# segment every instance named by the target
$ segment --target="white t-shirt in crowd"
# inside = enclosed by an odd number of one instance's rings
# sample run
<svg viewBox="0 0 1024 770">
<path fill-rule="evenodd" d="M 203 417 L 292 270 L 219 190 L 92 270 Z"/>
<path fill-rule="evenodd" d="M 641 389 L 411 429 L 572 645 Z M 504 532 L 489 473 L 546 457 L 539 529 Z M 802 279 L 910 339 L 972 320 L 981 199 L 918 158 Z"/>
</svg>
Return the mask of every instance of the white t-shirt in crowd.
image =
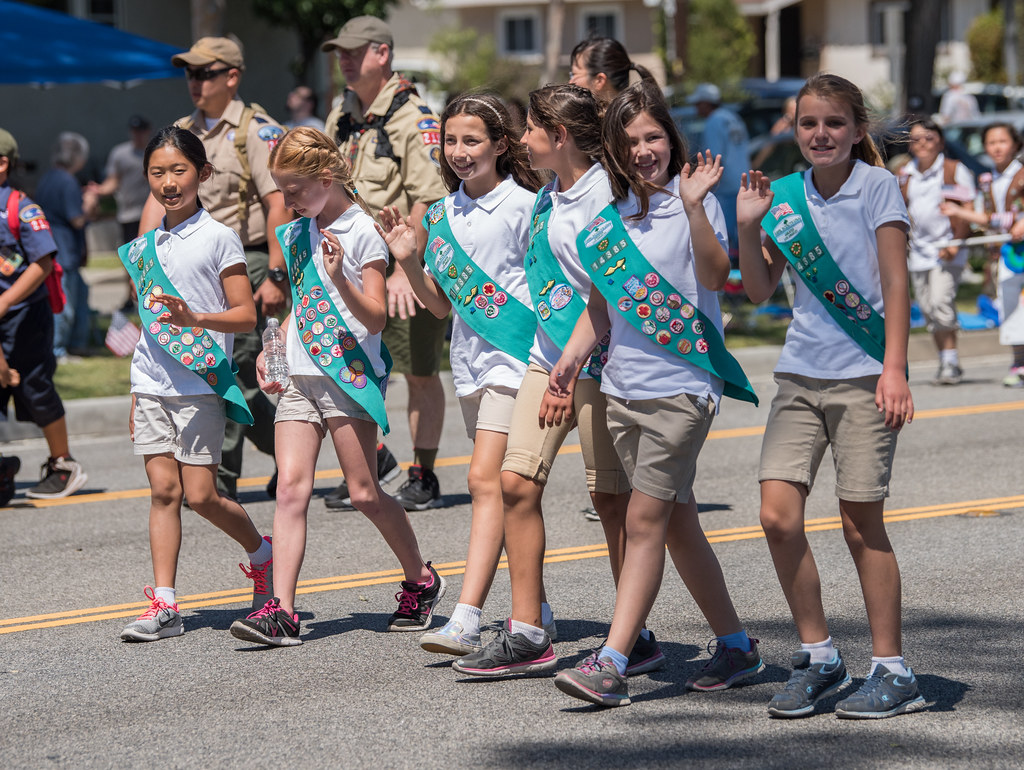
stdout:
<svg viewBox="0 0 1024 770">
<path fill-rule="evenodd" d="M 991 173 L 992 178 L 991 185 L 991 191 L 996 212 L 1001 213 L 1005 212 L 1006 195 L 1010 185 L 1014 177 L 1023 166 L 1019 160 L 1015 159 L 1000 173 L 994 169 Z"/>
<path fill-rule="evenodd" d="M 325 229 L 336 235 L 344 251 L 342 266 L 343 275 L 357 291 L 363 292 L 362 268 L 376 261 L 388 262 L 388 249 L 383 239 L 376 230 L 373 219 L 358 205 L 353 204 Z M 324 265 L 321 244 L 324 238 L 313 219 L 310 229 L 310 247 L 312 251 L 312 260 L 322 285 L 342 317 L 341 322 L 357 340 L 378 378 L 385 374 L 385 365 L 381 356 L 380 332 L 371 336 L 365 327 L 344 304 L 336 286 L 328 275 Z M 289 373 L 293 375 L 325 375 L 301 343 L 297 320 L 293 311 L 288 328 L 286 344 Z M 308 320 L 305 328 L 310 329 Z M 325 329 L 324 334 L 332 330 Z"/>
<path fill-rule="evenodd" d="M 169 231 L 164 228 L 164 221 L 155 231 L 155 247 L 158 261 L 174 288 L 195 313 L 219 313 L 229 309 L 221 277 L 224 270 L 236 264 L 245 265 L 245 257 L 240 238 L 236 232 L 213 219 L 205 209 L 200 209 L 195 215 Z M 131 392 L 157 396 L 186 396 L 214 393 L 205 379 L 187 368 L 157 343 L 147 331 L 143 331 L 135 348 L 130 372 Z M 233 335 L 210 330 L 209 334 L 230 359 L 233 351 Z M 152 323 L 158 317 L 145 308 L 141 310 L 143 326 Z"/>
<path fill-rule="evenodd" d="M 464 185 L 444 199 L 445 212 L 453 234 L 461 247 L 483 271 L 510 295 L 532 309 L 523 261 L 528 246 L 532 210 L 536 195 L 520 186 L 509 176 L 490 192 L 474 200 L 465 193 Z M 503 387 L 518 390 L 526 371 L 526 364 L 497 349 L 474 331 L 457 312 L 453 312 L 453 324 L 450 348 L 453 379 L 456 395 L 461 398 L 487 387 Z M 493 322 L 501 322 L 500 312 Z M 430 274 L 429 263 L 424 269 Z"/>
<path fill-rule="evenodd" d="M 928 169 L 921 173 L 918 167 L 916 159 L 907 164 L 903 172 L 908 176 L 906 186 L 907 206 L 911 224 L 908 267 L 909 271 L 929 271 L 940 264 L 939 249 L 935 244 L 953 238 L 953 231 L 949 218 L 942 215 L 938 208 L 944 200 L 943 193 L 945 175 L 944 168 L 945 157 L 941 152 Z M 953 181 L 973 198 L 975 194 L 974 175 L 961 163 L 957 163 Z M 949 264 L 959 266 L 966 264 L 969 248 L 961 246 L 956 257 Z"/>
<path fill-rule="evenodd" d="M 804 189 L 813 222 L 834 261 L 865 300 L 880 313 L 884 313 L 875 229 L 886 223 L 909 223 L 907 212 L 896 178 L 888 170 L 856 160 L 849 177 L 838 192 L 826 201 L 813 185 L 811 168 L 804 172 Z M 822 379 L 850 379 L 881 374 L 882 364 L 867 354 L 831 316 L 819 298 L 811 293 L 801 278 L 797 278 L 793 318 L 775 371 Z"/>
<path fill-rule="evenodd" d="M 608 311 L 611 322 L 611 337 L 608 360 L 601 373 L 601 392 L 624 399 L 637 400 L 672 396 L 684 393 L 711 398 L 715 404 L 719 403 L 724 383 L 720 378 L 688 362 L 630 324 L 613 302 L 609 302 Z M 630 238 L 650 263 L 675 290 L 709 317 L 722 336 L 723 329 L 717 293 L 704 287 L 697 278 L 689 225 L 682 203 L 676 194 L 658 193 L 651 196 L 648 217 L 639 221 L 627 219 L 639 210 L 635 197 L 631 191 L 628 199 L 619 204 L 618 209 Z M 714 195 L 708 194 L 704 200 L 704 208 L 722 248 L 727 249 L 726 225 L 720 204 Z M 667 184 L 667 190 L 678 191 L 679 179 L 678 175 Z M 637 302 L 627 311 L 635 314 Z M 666 295 L 670 291 L 659 286 Z"/>
<path fill-rule="evenodd" d="M 551 250 L 569 281 L 571 287 L 584 303 L 588 302 L 591 283 L 589 275 L 581 264 L 576 245 L 576 237 L 613 199 L 610 184 L 604 168 L 599 164 L 594 164 L 568 191 L 558 192 L 559 180 L 555 179 L 555 189 L 549 193 L 552 200 L 552 209 L 546 230 Z M 548 371 L 552 370 L 563 352 L 543 330 L 543 322 L 539 322 L 536 338 L 530 352 L 530 360 Z M 584 371 L 579 377 L 584 380 L 590 376 Z"/>
</svg>

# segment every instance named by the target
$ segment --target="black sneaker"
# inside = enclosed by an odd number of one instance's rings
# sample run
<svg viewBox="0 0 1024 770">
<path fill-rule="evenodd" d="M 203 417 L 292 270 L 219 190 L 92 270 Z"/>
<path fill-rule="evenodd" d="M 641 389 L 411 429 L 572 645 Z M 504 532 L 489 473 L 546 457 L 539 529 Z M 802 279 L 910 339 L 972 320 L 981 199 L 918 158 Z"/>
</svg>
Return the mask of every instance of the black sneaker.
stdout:
<svg viewBox="0 0 1024 770">
<path fill-rule="evenodd" d="M 642 635 L 638 635 L 637 640 L 629 654 L 626 672 L 626 676 L 633 676 L 657 670 L 663 667 L 666 659 L 655 638 L 654 633 L 648 630 L 649 638 L 645 640 Z M 601 651 L 605 643 L 601 643 L 580 665 L 594 665 L 598 660 Z"/>
<path fill-rule="evenodd" d="M 508 620 L 494 638 L 481 651 L 464 656 L 454 661 L 452 666 L 455 670 L 468 675 L 486 677 L 497 677 L 521 674 L 544 675 L 552 671 L 557 666 L 557 659 L 546 633 L 541 644 L 533 644 L 524 634 L 511 632 Z"/>
<path fill-rule="evenodd" d="M 19 458 L 15 456 L 4 456 L 0 455 L 0 506 L 7 505 L 13 497 L 16 491 L 15 476 L 20 470 L 21 463 Z"/>
<path fill-rule="evenodd" d="M 393 480 L 401 473 L 397 460 L 384 444 L 377 451 L 377 469 L 378 481 L 382 484 Z M 336 489 L 324 496 L 325 505 L 328 509 L 337 510 L 353 510 L 347 484 L 344 479 Z"/>
<path fill-rule="evenodd" d="M 814 713 L 816 702 L 838 692 L 847 686 L 851 681 L 838 650 L 836 650 L 836 661 L 829 663 L 811 663 L 809 651 L 801 650 L 794 653 L 791 660 L 794 670 L 784 689 L 773 696 L 768 707 L 768 712 L 772 717 L 787 718 L 803 717 Z"/>
<path fill-rule="evenodd" d="M 299 638 L 300 622 L 297 614 L 290 615 L 282 609 L 277 599 L 273 598 L 262 607 L 245 618 L 233 622 L 229 630 L 231 635 L 242 640 L 272 646 L 294 646 L 301 645 L 303 641 Z"/>
<path fill-rule="evenodd" d="M 408 511 L 419 511 L 441 506 L 442 504 L 438 480 L 433 471 L 425 469 L 417 465 L 412 465 L 409 469 L 407 479 L 393 497 Z"/>
<path fill-rule="evenodd" d="M 77 462 L 71 456 L 60 458 L 50 458 L 42 465 L 41 482 L 26 492 L 27 497 L 37 499 L 57 499 L 67 497 L 82 488 L 87 481 L 88 477 Z"/>
<path fill-rule="evenodd" d="M 721 641 L 715 639 L 716 647 L 711 659 L 702 666 L 701 670 L 686 682 L 686 689 L 693 691 L 714 691 L 727 689 L 743 680 L 753 677 L 765 668 L 758 650 L 758 640 L 750 638 L 751 650 L 744 652 L 737 648 L 726 647 Z M 710 650 L 710 641 L 707 648 Z"/>
<path fill-rule="evenodd" d="M 429 586 L 405 581 L 401 582 L 402 590 L 394 596 L 399 601 L 399 607 L 389 620 L 388 631 L 421 631 L 430 627 L 433 617 L 433 610 L 445 593 L 446 585 L 444 580 L 428 562 L 427 566 L 433 579 Z"/>
</svg>

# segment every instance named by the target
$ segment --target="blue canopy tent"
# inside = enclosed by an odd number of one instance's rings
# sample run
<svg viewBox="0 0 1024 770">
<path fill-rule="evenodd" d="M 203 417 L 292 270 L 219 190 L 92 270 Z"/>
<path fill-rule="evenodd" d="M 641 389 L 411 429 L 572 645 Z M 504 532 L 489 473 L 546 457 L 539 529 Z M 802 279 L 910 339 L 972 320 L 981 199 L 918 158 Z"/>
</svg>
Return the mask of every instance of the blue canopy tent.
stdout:
<svg viewBox="0 0 1024 770">
<path fill-rule="evenodd" d="M 129 87 L 141 80 L 180 77 L 182 71 L 171 64 L 171 57 L 180 52 L 181 48 L 154 41 L 104 25 L 70 16 L 66 14 L 7 0 L 0 0 L 0 84 L 36 84 L 44 87 L 53 84 L 100 82 L 119 87 Z"/>
</svg>

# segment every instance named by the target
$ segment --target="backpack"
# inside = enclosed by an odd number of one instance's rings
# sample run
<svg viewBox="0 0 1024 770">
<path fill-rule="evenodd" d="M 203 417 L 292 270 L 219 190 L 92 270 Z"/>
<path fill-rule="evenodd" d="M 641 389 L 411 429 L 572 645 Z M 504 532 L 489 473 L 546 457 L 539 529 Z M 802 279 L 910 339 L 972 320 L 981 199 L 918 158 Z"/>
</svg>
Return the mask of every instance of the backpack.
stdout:
<svg viewBox="0 0 1024 770">
<path fill-rule="evenodd" d="M 50 308 L 55 315 L 63 312 L 66 302 L 66 296 L 62 287 L 63 269 L 54 257 L 52 261 L 52 269 L 45 279 L 44 284 L 48 292 Z M 7 205 L 8 227 L 15 240 L 20 244 L 20 231 L 19 208 L 21 193 L 12 187 Z"/>
</svg>

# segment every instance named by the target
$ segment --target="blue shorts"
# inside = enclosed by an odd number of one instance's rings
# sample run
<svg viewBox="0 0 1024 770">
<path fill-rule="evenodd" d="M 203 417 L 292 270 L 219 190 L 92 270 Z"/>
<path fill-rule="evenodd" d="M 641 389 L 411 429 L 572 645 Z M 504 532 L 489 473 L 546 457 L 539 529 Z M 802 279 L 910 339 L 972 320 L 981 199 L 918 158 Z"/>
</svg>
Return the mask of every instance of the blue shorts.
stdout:
<svg viewBox="0 0 1024 770">
<path fill-rule="evenodd" d="M 56 360 L 53 351 L 54 322 L 48 299 L 44 298 L 18 309 L 10 311 L 0 321 L 0 342 L 9 367 L 19 372 L 22 381 L 15 387 L 0 387 L 0 412 L 6 420 L 9 402 L 13 396 L 17 421 L 32 422 L 41 428 L 49 425 L 64 416 L 65 412 L 62 401 L 56 390 L 53 379 L 56 368 Z"/>
</svg>

